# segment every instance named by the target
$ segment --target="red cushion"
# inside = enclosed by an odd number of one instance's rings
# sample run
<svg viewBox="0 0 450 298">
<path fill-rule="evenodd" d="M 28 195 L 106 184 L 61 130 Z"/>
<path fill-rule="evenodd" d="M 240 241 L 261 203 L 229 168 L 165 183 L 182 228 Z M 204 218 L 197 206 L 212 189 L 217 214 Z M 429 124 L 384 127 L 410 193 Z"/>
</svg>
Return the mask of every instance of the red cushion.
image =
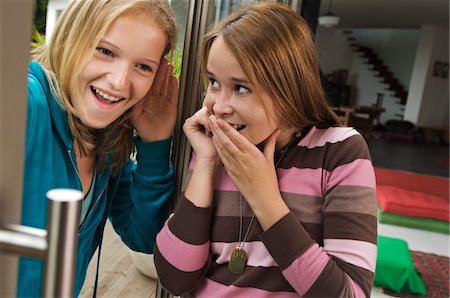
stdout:
<svg viewBox="0 0 450 298">
<path fill-rule="evenodd" d="M 415 191 L 393 186 L 379 185 L 377 188 L 377 193 L 378 203 L 381 209 L 386 212 L 410 216 L 435 219 L 449 222 L 449 201 L 445 198 L 421 192 Z"/>
</svg>

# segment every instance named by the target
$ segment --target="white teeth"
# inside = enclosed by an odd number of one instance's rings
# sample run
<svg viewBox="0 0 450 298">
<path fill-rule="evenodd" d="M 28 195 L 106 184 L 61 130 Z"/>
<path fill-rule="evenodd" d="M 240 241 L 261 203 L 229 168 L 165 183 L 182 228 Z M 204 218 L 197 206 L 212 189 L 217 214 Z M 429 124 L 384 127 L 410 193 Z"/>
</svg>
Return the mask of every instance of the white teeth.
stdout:
<svg viewBox="0 0 450 298">
<path fill-rule="evenodd" d="M 95 92 L 102 97 L 107 100 L 114 102 L 116 102 L 122 99 L 124 98 L 122 98 L 116 97 L 108 94 L 94 87 L 92 87 Z"/>
</svg>

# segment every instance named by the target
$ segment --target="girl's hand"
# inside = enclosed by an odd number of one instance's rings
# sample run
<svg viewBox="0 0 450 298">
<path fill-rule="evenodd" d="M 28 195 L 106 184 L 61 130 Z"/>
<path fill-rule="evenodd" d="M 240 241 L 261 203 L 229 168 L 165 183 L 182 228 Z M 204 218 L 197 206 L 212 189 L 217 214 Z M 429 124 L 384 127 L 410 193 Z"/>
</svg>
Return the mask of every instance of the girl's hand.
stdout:
<svg viewBox="0 0 450 298">
<path fill-rule="evenodd" d="M 169 64 L 166 58 L 162 58 L 152 86 L 146 96 L 134 106 L 131 120 L 133 125 L 142 141 L 146 142 L 151 141 L 163 140 L 169 138 L 173 131 L 176 123 L 177 112 L 178 84 L 177 80 L 173 73 L 173 66 Z"/>
<path fill-rule="evenodd" d="M 259 221 L 263 229 L 266 230 L 290 211 L 281 196 L 278 184 L 278 180 L 274 163 L 274 157 L 276 141 L 280 132 L 277 128 L 267 139 L 263 152 L 262 152 L 226 122 L 211 115 L 209 121 L 213 134 L 213 140 L 219 156 L 229 175 L 249 204 Z"/>
<path fill-rule="evenodd" d="M 183 130 L 191 145 L 196 155 L 196 161 L 206 161 L 215 164 L 218 158 L 217 152 L 213 143 L 211 130 L 208 122 L 208 118 L 210 114 L 205 106 L 204 106 L 199 110 L 192 116 L 186 120 L 183 126 Z"/>
</svg>

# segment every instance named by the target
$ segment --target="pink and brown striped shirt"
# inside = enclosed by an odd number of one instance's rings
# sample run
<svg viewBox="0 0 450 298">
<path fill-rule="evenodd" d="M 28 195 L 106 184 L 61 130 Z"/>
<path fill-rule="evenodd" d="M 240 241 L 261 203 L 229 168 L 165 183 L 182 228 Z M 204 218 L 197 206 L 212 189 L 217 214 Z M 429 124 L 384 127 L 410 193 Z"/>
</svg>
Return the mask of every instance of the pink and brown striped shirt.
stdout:
<svg viewBox="0 0 450 298">
<path fill-rule="evenodd" d="M 256 220 L 251 229 L 244 247 L 247 253 L 248 261 L 244 272 L 240 275 L 233 275 L 227 268 L 231 250 L 239 244 L 240 193 L 223 168 L 218 175 L 214 196 L 214 205 L 210 208 L 198 208 L 184 197 L 180 200 L 175 212 L 167 221 L 164 227 L 158 235 L 155 250 L 155 263 L 162 286 L 175 295 L 202 297 L 351 297 L 370 297 L 375 268 L 377 248 L 376 243 L 377 233 L 375 175 L 366 142 L 354 129 L 343 127 L 320 129 L 313 127 L 301 141 L 287 149 L 277 168 L 277 172 L 281 194 L 291 211 L 268 230 L 264 232 Z M 245 232 L 253 214 L 244 199 L 244 213 L 243 228 Z"/>
</svg>

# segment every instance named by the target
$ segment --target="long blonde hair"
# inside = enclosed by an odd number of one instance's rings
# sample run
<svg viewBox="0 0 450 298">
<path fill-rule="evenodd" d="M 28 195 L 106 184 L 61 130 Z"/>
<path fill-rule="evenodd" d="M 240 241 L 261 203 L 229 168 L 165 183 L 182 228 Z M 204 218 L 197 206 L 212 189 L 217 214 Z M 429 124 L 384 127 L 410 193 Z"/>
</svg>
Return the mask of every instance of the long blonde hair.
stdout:
<svg viewBox="0 0 450 298">
<path fill-rule="evenodd" d="M 209 52 L 213 41 L 220 35 L 241 66 L 249 82 L 250 87 L 270 117 L 278 116 L 287 127 L 297 130 L 309 125 L 322 126 L 340 125 L 340 121 L 332 110 L 328 107 L 320 79 L 319 65 L 311 31 L 305 21 L 287 5 L 276 3 L 260 3 L 240 8 L 212 27 L 204 37 L 202 49 L 201 64 L 202 70 L 205 75 Z M 271 98 L 271 103 L 264 100 Z M 260 96 L 264 94 L 269 96 Z"/>
<path fill-rule="evenodd" d="M 78 90 L 78 77 L 108 28 L 115 19 L 124 13 L 133 14 L 144 14 L 154 19 L 161 27 L 166 35 L 166 47 L 162 55 L 172 52 L 175 46 L 177 30 L 173 14 L 167 0 L 71 0 L 59 18 L 52 36 L 48 43 L 32 52 L 32 57 L 44 67 L 51 86 L 52 91 L 62 108 L 67 110 L 69 125 L 73 136 L 77 140 L 82 153 L 89 151 L 96 153 L 99 166 L 99 170 L 103 171 L 106 167 L 110 167 L 114 174 L 127 161 L 130 155 L 134 151 L 133 138 L 133 129 L 130 124 L 131 109 L 127 111 L 107 127 L 103 129 L 92 129 L 83 124 L 78 117 L 70 99 L 70 90 Z"/>
</svg>

